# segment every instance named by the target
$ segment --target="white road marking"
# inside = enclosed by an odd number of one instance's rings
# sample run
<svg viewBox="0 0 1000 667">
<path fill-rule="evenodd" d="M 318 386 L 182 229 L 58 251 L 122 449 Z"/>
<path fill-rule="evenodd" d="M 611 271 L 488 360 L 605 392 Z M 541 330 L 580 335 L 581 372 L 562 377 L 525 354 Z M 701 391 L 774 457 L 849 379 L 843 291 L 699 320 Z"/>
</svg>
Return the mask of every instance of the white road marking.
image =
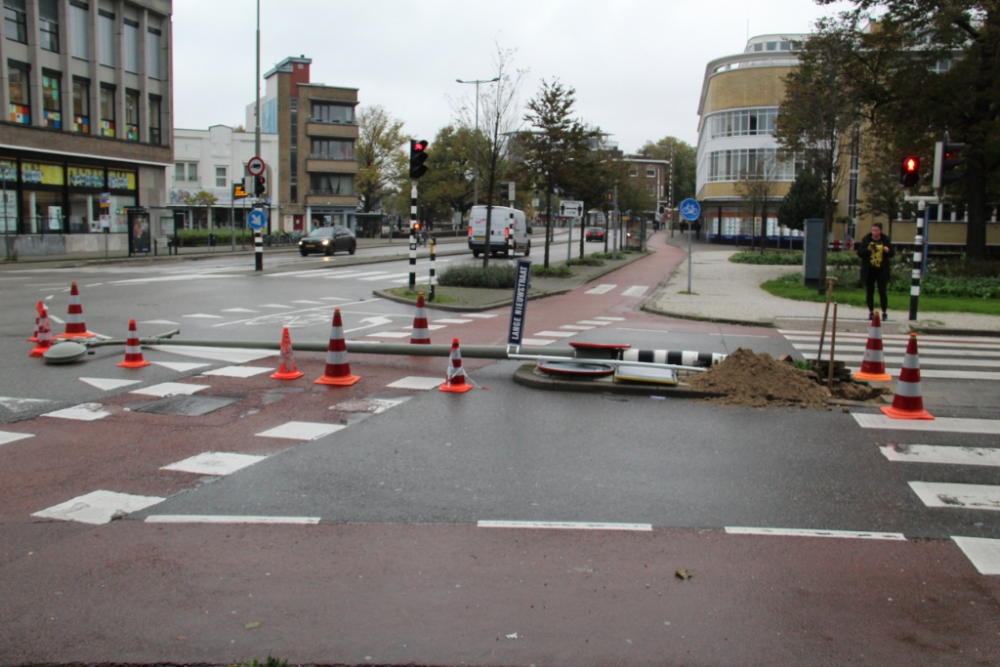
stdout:
<svg viewBox="0 0 1000 667">
<path fill-rule="evenodd" d="M 165 367 L 178 372 L 184 372 L 208 366 L 211 364 L 199 363 L 177 362 L 170 362 L 154 361 L 153 364 Z"/>
<path fill-rule="evenodd" d="M 526 338 L 523 338 L 521 342 L 523 346 L 544 346 L 552 344 L 557 341 L 550 339 Z"/>
<path fill-rule="evenodd" d="M 1000 540 L 995 539 L 972 537 L 952 536 L 951 538 L 982 575 L 1000 575 Z"/>
<path fill-rule="evenodd" d="M 1000 486 L 951 483 L 942 483 L 915 481 L 910 481 L 909 485 L 927 507 L 946 508 L 959 508 L 1000 511 Z"/>
<path fill-rule="evenodd" d="M 102 410 L 103 406 L 98 403 L 87 403 L 44 414 L 42 416 L 52 417 L 83 421 L 93 421 L 101 419 L 110 415 L 112 413 Z"/>
<path fill-rule="evenodd" d="M 901 533 L 829 530 L 796 529 L 780 528 L 742 527 L 725 526 L 726 534 L 770 535 L 783 536 L 818 537 L 864 539 L 872 539 L 905 541 L 905 536 Z"/>
<path fill-rule="evenodd" d="M 225 476 L 261 461 L 265 459 L 265 456 L 260 456 L 226 452 L 204 452 L 195 456 L 160 468 L 162 470 L 176 471 L 215 476 Z"/>
<path fill-rule="evenodd" d="M 603 284 L 586 291 L 585 294 L 605 294 L 610 291 L 615 289 L 618 286 L 615 284 Z"/>
<path fill-rule="evenodd" d="M 977 344 L 981 343 L 988 347 L 1000 348 L 1000 343 L 996 337 L 978 337 L 938 336 L 919 334 L 918 339 L 919 344 L 941 344 L 950 345 L 970 343 Z M 780 330 L 778 332 L 787 338 L 792 339 L 796 337 L 800 340 L 818 339 L 820 333 L 816 331 Z M 883 341 L 890 340 L 898 340 L 905 343 L 909 338 L 909 334 L 889 334 L 883 333 L 882 337 Z M 868 332 L 861 333 L 849 332 L 838 332 L 838 336 L 858 338 L 865 340 L 870 336 Z"/>
<path fill-rule="evenodd" d="M 369 277 L 359 278 L 359 280 L 366 281 L 394 280 L 406 276 L 408 280 L 408 273 L 397 273 L 399 274 L 381 275 Z"/>
<path fill-rule="evenodd" d="M 347 298 L 337 297 L 320 297 L 321 300 L 330 301 L 349 301 L 352 299 Z"/>
<path fill-rule="evenodd" d="M 428 331 L 432 331 L 441 329 L 446 328 L 446 325 L 428 324 L 426 328 Z M 408 325 L 403 327 L 405 329 L 410 330 L 414 329 L 412 325 Z"/>
<path fill-rule="evenodd" d="M 393 285 L 394 284 L 406 284 L 409 282 L 408 278 L 404 278 L 404 279 L 395 280 L 391 281 Z"/>
<path fill-rule="evenodd" d="M 574 332 L 570 332 L 550 331 L 546 330 L 533 334 L 534 336 L 549 337 L 560 339 L 570 337 L 577 334 Z"/>
<path fill-rule="evenodd" d="M 481 520 L 477 522 L 477 527 L 484 528 L 546 529 L 575 530 L 637 531 L 652 532 L 652 524 L 632 523 L 592 522 L 582 522 L 566 521 L 562 522 L 552 521 L 515 521 L 493 520 Z"/>
<path fill-rule="evenodd" d="M 126 514 L 141 510 L 162 502 L 165 498 L 134 495 L 103 490 L 98 490 L 32 514 L 36 517 L 95 524 L 109 523 L 116 514 Z"/>
<path fill-rule="evenodd" d="M 919 355 L 922 362 L 928 357 L 940 357 L 944 356 L 959 357 L 973 357 L 989 359 L 994 358 L 999 359 L 996 363 L 1000 366 L 1000 351 L 985 351 L 966 348 L 924 348 L 919 349 Z M 856 346 L 852 345 L 842 345 L 837 342 L 835 353 L 856 353 L 862 356 L 866 349 L 863 345 Z M 906 350 L 906 346 L 895 346 L 883 344 L 883 353 L 904 354 Z M 792 348 L 799 350 L 816 351 L 817 347 L 816 343 L 795 343 Z M 823 347 L 823 351 L 828 358 L 830 346 L 828 338 Z M 963 361 L 957 361 L 958 365 L 964 365 Z"/>
<path fill-rule="evenodd" d="M 291 306 L 283 304 L 262 304 L 257 307 L 260 308 L 283 309 L 291 310 L 295 309 Z"/>
<path fill-rule="evenodd" d="M 290 303 L 312 305 L 324 305 L 321 301 L 305 300 L 295 300 Z"/>
<path fill-rule="evenodd" d="M 136 380 L 130 380 L 106 378 L 97 378 L 79 377 L 78 379 L 99 389 L 107 391 L 139 383 L 142 381 Z"/>
<path fill-rule="evenodd" d="M 579 331 L 591 330 L 595 328 L 594 326 L 576 325 L 562 325 L 558 328 L 570 330 Z"/>
<path fill-rule="evenodd" d="M 593 320 L 580 320 L 576 324 L 599 326 L 605 326 L 611 323 L 607 321 Z"/>
<path fill-rule="evenodd" d="M 24 439 L 34 437 L 34 434 L 17 433 L 15 432 L 0 431 L 0 445 L 4 445 Z"/>
<path fill-rule="evenodd" d="M 65 320 L 62 319 L 55 315 L 51 313 L 49 313 L 49 319 L 59 324 L 65 324 Z"/>
<path fill-rule="evenodd" d="M 230 308 L 228 309 L 224 309 L 220 312 L 239 313 L 259 313 L 259 311 L 245 308 Z"/>
<path fill-rule="evenodd" d="M 168 320 L 159 319 L 155 320 L 140 321 L 139 324 L 150 324 L 171 325 L 177 325 L 178 323 Z"/>
<path fill-rule="evenodd" d="M 314 440 L 336 432 L 345 428 L 345 425 L 309 422 L 292 421 L 256 434 L 259 437 L 269 437 L 291 439 L 306 441 Z"/>
<path fill-rule="evenodd" d="M 281 524 L 314 525 L 320 523 L 320 517 L 288 517 L 266 516 L 233 516 L 211 515 L 150 515 L 145 519 L 145 523 L 168 523 L 172 524 L 187 523 L 216 524 Z"/>
<path fill-rule="evenodd" d="M 939 417 L 933 420 L 906 420 L 892 419 L 883 414 L 851 413 L 859 425 L 864 428 L 918 431 L 926 431 L 993 434 L 1000 435 L 1000 420 L 993 420 Z"/>
<path fill-rule="evenodd" d="M 606 320 L 614 322 L 623 321 L 627 319 L 620 317 L 604 316 L 599 316 L 594 318 L 598 320 Z"/>
<path fill-rule="evenodd" d="M 448 318 L 434 319 L 433 322 L 437 323 L 452 324 L 462 324 L 474 321 L 470 319 Z"/>
<path fill-rule="evenodd" d="M 485 319 L 494 318 L 498 316 L 497 314 L 493 313 L 463 313 L 462 317 L 478 318 Z"/>
<path fill-rule="evenodd" d="M 177 395 L 192 395 L 202 390 L 209 388 L 209 385 L 201 385 L 167 382 L 131 391 L 130 393 L 143 395 L 147 395 L 161 397 L 167 397 Z"/>
<path fill-rule="evenodd" d="M 957 465 L 974 465 L 994 467 L 1000 467 L 1000 449 L 975 447 L 957 447 L 915 444 L 880 446 L 880 451 L 889 461 Z"/>
<path fill-rule="evenodd" d="M 622 294 L 622 296 L 633 297 L 637 297 L 641 296 L 648 290 L 648 286 L 635 285 L 626 290 Z"/>
<path fill-rule="evenodd" d="M 993 368 L 1000 369 L 1000 358 L 994 360 L 986 359 L 969 359 L 941 358 L 920 353 L 920 368 L 922 372 L 927 366 L 945 366 L 950 369 L 971 367 L 976 368 Z M 843 350 L 837 347 L 834 357 L 835 361 L 843 361 L 849 364 L 859 364 L 863 359 L 863 351 L 857 354 L 842 354 Z M 883 350 L 883 359 L 885 364 L 900 367 L 903 362 L 903 356 L 888 356 L 889 351 Z M 824 359 L 828 359 L 830 350 L 825 350 Z M 810 352 L 815 352 L 816 348 L 812 348 Z M 959 369 L 953 372 L 964 372 Z"/>
<path fill-rule="evenodd" d="M 445 382 L 445 377 L 432 377 L 408 376 L 387 385 L 388 387 L 405 389 L 422 390 L 429 390 L 436 389 Z"/>
<path fill-rule="evenodd" d="M 200 319 L 223 319 L 223 317 L 218 315 L 201 313 L 196 313 L 194 314 L 188 314 L 182 315 L 183 318 Z"/>
<path fill-rule="evenodd" d="M 39 406 L 52 401 L 45 399 L 38 399 L 0 396 L 0 406 L 14 412 L 18 412 L 30 410 L 35 406 Z"/>
<path fill-rule="evenodd" d="M 92 284 L 84 285 L 85 288 L 93 287 L 102 285 L 105 283 L 96 283 Z"/>
<path fill-rule="evenodd" d="M 328 278 L 348 278 L 353 279 L 370 276 L 379 276 L 379 277 L 388 275 L 389 271 L 362 271 L 339 275 L 340 276 L 324 276 Z"/>
<path fill-rule="evenodd" d="M 274 368 L 268 367 L 238 366 L 226 366 L 216 369 L 203 372 L 202 376 L 219 376 L 239 378 L 249 378 L 263 373 L 274 372 Z"/>
<path fill-rule="evenodd" d="M 225 362 L 232 364 L 240 364 L 280 355 L 280 350 L 264 350 L 241 348 L 222 348 L 174 345 L 150 345 L 148 349 L 167 352 L 179 355 Z"/>
<path fill-rule="evenodd" d="M 374 337 L 397 338 L 406 338 L 411 336 L 411 333 L 407 331 L 391 331 L 387 332 L 383 332 L 367 334 L 366 337 Z"/>
<path fill-rule="evenodd" d="M 921 370 L 921 375 L 922 379 L 949 379 L 972 380 L 989 380 L 993 381 L 1000 380 L 1000 372 L 977 371 L 940 370 L 932 369 Z M 891 371 L 890 369 L 889 374 L 899 376 L 899 370 Z M 860 367 L 851 370 L 856 372 Z"/>
</svg>

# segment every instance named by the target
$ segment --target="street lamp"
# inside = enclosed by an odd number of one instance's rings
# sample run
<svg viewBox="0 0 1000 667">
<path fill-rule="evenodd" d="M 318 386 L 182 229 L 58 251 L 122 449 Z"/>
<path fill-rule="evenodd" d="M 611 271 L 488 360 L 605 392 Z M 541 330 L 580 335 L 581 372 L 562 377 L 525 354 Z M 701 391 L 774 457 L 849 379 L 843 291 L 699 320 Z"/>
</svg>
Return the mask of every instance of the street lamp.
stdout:
<svg viewBox="0 0 1000 667">
<path fill-rule="evenodd" d="M 455 81 L 461 84 L 476 84 L 475 121 L 475 130 L 476 136 L 478 139 L 478 123 L 479 101 L 479 85 L 485 83 L 491 83 L 499 81 L 499 76 L 489 80 L 471 80 L 467 81 L 459 79 Z M 474 204 L 478 204 L 478 160 L 476 160 L 474 183 Z"/>
</svg>

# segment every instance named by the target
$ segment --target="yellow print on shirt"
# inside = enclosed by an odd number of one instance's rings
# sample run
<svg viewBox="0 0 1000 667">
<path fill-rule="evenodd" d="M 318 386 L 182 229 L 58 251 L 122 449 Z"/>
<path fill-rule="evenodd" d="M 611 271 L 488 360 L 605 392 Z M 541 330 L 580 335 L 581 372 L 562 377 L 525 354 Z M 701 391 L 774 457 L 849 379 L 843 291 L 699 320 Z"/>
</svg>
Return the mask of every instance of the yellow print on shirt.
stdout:
<svg viewBox="0 0 1000 667">
<path fill-rule="evenodd" d="M 874 267 L 881 267 L 883 259 L 884 246 L 880 243 L 873 241 L 874 248 L 871 252 L 870 264 Z"/>
</svg>

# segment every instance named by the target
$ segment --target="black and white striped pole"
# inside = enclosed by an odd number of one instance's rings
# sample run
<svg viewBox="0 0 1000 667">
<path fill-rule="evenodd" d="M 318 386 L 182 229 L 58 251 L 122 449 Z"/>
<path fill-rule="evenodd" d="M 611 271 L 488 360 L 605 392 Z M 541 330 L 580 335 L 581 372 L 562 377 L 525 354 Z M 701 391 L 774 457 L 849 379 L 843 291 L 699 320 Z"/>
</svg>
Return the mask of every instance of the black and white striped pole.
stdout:
<svg viewBox="0 0 1000 667">
<path fill-rule="evenodd" d="M 930 209 L 922 199 L 918 204 L 918 209 L 921 213 L 916 219 L 916 234 L 914 240 L 913 262 L 910 297 L 909 320 L 914 322 L 917 318 L 918 303 L 920 292 L 920 284 L 924 262 L 923 255 L 925 251 L 924 238 L 925 230 L 928 223 Z"/>
<path fill-rule="evenodd" d="M 416 280 L 417 244 L 416 245 L 415 229 L 417 221 L 417 197 L 418 193 L 416 180 L 413 180 L 411 188 L 410 236 L 409 239 L 409 278 L 408 285 L 411 292 L 415 291 Z"/>
<path fill-rule="evenodd" d="M 255 259 L 255 271 L 263 271 L 263 245 L 262 232 L 259 230 L 254 231 Z"/>
<path fill-rule="evenodd" d="M 436 241 L 432 237 L 429 241 L 429 301 L 433 301 L 435 297 L 436 269 L 435 270 L 436 250 Z"/>
</svg>

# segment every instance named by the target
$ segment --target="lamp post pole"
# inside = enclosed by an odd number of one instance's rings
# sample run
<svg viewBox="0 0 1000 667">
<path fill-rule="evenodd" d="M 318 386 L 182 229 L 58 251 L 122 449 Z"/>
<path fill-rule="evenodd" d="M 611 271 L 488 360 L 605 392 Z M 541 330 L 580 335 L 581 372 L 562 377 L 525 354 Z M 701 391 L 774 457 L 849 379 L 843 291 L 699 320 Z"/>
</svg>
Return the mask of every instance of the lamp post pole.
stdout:
<svg viewBox="0 0 1000 667">
<path fill-rule="evenodd" d="M 255 151 L 254 155 L 260 156 L 261 152 L 261 131 L 260 108 L 260 0 L 257 0 L 256 5 L 256 79 L 255 83 L 256 87 L 255 105 Z"/>
<path fill-rule="evenodd" d="M 475 117 L 475 132 L 477 140 L 478 138 L 478 124 L 479 102 L 479 85 L 483 83 L 491 83 L 499 81 L 499 76 L 489 80 L 471 80 L 467 81 L 456 78 L 456 82 L 463 84 L 475 84 L 476 88 Z M 475 165 L 474 188 L 474 205 L 478 204 L 478 178 L 479 174 L 478 165 L 478 158 Z"/>
</svg>

